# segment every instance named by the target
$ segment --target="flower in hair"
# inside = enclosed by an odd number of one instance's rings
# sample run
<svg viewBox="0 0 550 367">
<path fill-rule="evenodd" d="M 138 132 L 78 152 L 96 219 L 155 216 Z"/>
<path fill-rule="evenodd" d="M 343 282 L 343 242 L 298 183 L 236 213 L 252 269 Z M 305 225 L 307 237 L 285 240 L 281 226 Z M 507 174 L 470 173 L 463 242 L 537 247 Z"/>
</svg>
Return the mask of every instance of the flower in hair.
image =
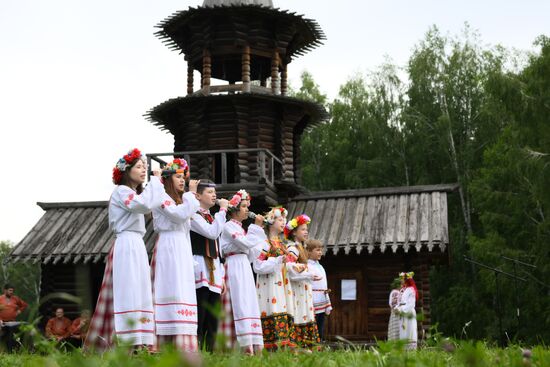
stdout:
<svg viewBox="0 0 550 367">
<path fill-rule="evenodd" d="M 403 272 L 399 273 L 399 278 L 404 279 L 412 279 L 414 275 L 414 272 L 410 271 L 412 272 L 405 272 L 407 273 Z"/>
<path fill-rule="evenodd" d="M 264 219 L 267 224 L 271 225 L 274 223 L 275 219 L 282 216 L 282 217 L 286 218 L 288 214 L 288 212 L 284 207 L 280 206 L 281 207 L 275 207 L 270 210 L 265 216 L 265 219 Z"/>
<path fill-rule="evenodd" d="M 294 218 L 287 223 L 284 229 L 284 232 L 285 238 L 289 238 L 288 237 L 292 231 L 301 225 L 306 224 L 310 224 L 311 220 L 310 217 L 305 214 L 303 214 Z"/>
<path fill-rule="evenodd" d="M 163 168 L 162 171 L 162 176 L 164 177 L 168 177 L 173 174 L 177 173 L 175 174 L 182 173 L 186 179 L 187 178 L 191 175 L 190 174 L 189 166 L 185 159 L 181 158 L 176 158 L 171 162 L 167 163 Z"/>
<path fill-rule="evenodd" d="M 113 169 L 112 176 L 113 183 L 117 185 L 121 182 L 123 176 L 123 172 L 125 171 L 127 167 L 133 164 L 136 160 L 140 159 L 144 160 L 141 152 L 136 148 L 134 148 L 117 161 L 116 165 Z"/>
<path fill-rule="evenodd" d="M 246 200 L 251 201 L 251 197 L 249 193 L 247 193 L 243 188 L 233 195 L 233 196 L 229 201 L 229 207 L 233 208 L 237 208 L 241 202 L 242 200 Z"/>
</svg>

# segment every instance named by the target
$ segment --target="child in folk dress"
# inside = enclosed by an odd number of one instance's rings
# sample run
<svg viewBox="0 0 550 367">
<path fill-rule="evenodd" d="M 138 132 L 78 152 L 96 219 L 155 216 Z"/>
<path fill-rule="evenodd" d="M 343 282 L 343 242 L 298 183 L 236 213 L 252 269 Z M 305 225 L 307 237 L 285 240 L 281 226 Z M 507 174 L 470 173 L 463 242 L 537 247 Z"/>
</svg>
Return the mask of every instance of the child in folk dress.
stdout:
<svg viewBox="0 0 550 367">
<path fill-rule="evenodd" d="M 190 236 L 190 218 L 198 209 L 200 205 L 195 195 L 199 181 L 189 180 L 189 191 L 184 193 L 185 182 L 189 177 L 189 168 L 187 162 L 183 159 L 175 159 L 164 167 L 162 175 L 165 192 L 162 199 L 162 204 L 153 209 L 154 229 L 158 234 L 152 262 L 153 280 L 153 288 L 156 332 L 159 344 L 174 344 L 181 352 L 194 353 L 198 352 L 197 333 L 197 304 L 195 290 L 194 263 L 191 249 Z"/>
<path fill-rule="evenodd" d="M 312 287 L 312 282 L 322 280 L 321 276 L 309 270 L 307 266 L 308 262 L 308 257 L 304 247 L 305 242 L 308 237 L 308 226 L 310 219 L 307 215 L 303 214 L 288 222 L 285 228 L 285 237 L 290 240 L 287 249 L 291 256 L 289 261 L 293 261 L 304 266 L 300 271 L 290 270 L 290 277 L 294 294 L 294 326 L 298 345 L 307 348 L 312 348 L 320 343 L 320 339 L 315 316 Z"/>
<path fill-rule="evenodd" d="M 207 351 L 213 351 L 218 327 L 218 316 L 212 312 L 220 303 L 224 285 L 223 279 L 225 274 L 224 268 L 220 262 L 220 252 L 218 241 L 226 221 L 228 201 L 222 198 L 218 202 L 220 209 L 213 217 L 209 211 L 216 203 L 216 185 L 212 182 L 202 179 L 197 190 L 197 198 L 200 203 L 200 208 L 193 216 L 191 222 L 191 241 L 194 258 L 198 265 L 195 270 L 195 283 L 198 305 L 198 333 L 200 346 Z"/>
<path fill-rule="evenodd" d="M 150 213 L 152 209 L 161 205 L 165 191 L 160 179 L 161 171 L 155 170 L 148 185 L 143 189 L 142 185 L 145 181 L 147 174 L 146 162 L 138 149 L 134 149 L 120 159 L 113 170 L 113 181 L 116 186 L 111 196 L 108 209 L 109 227 L 115 233 L 116 239 L 108 257 L 101 289 L 85 343 L 85 348 L 107 349 L 113 345 L 114 337 L 126 344 L 137 346 L 145 345 L 151 347 L 155 344 L 155 335 L 154 312 L 152 298 L 151 275 L 148 257 L 142 237 L 146 233 L 144 214 Z"/>
<path fill-rule="evenodd" d="M 261 245 L 263 235 L 263 218 L 260 214 L 255 217 L 255 223 L 250 225 L 247 233 L 242 227 L 242 221 L 248 218 L 249 208 L 251 198 L 245 190 L 240 190 L 229 201 L 229 213 L 230 219 L 225 225 L 220 238 L 220 244 L 222 255 L 226 260 L 226 292 L 230 297 L 236 337 L 239 344 L 247 354 L 259 353 L 263 348 L 263 341 L 259 307 L 257 299 L 255 283 L 249 258 L 254 247 Z"/>
<path fill-rule="evenodd" d="M 306 240 L 306 248 L 308 252 L 308 269 L 322 278 L 319 280 L 313 281 L 312 286 L 314 311 L 320 339 L 323 340 L 324 334 L 324 326 L 326 317 L 330 315 L 332 308 L 329 295 L 330 291 L 328 288 L 327 277 L 324 267 L 319 262 L 323 254 L 323 245 L 320 240 L 311 239 Z"/>
<path fill-rule="evenodd" d="M 290 282 L 287 275 L 286 262 L 288 254 L 285 245 L 281 239 L 286 223 L 287 210 L 281 207 L 275 207 L 264 217 L 267 224 L 267 234 L 259 255 L 254 260 L 254 269 L 257 274 L 257 285 L 258 301 L 260 308 L 265 349 L 275 350 L 283 346 L 294 348 L 296 344 L 293 323 L 294 300 Z M 297 271 L 304 267 L 294 263 L 289 265 L 295 266 Z"/>
</svg>

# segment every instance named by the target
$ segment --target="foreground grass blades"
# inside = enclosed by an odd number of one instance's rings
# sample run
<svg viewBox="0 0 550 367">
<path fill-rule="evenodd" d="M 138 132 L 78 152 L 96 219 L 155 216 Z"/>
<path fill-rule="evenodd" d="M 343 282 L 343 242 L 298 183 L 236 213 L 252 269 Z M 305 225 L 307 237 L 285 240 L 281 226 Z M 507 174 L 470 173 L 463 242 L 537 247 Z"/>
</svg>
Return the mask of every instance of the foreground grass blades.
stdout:
<svg viewBox="0 0 550 367">
<path fill-rule="evenodd" d="M 456 342 L 448 341 L 435 347 L 425 348 L 415 352 L 405 352 L 399 344 L 381 343 L 375 348 L 368 350 L 350 349 L 327 350 L 313 354 L 284 352 L 270 353 L 265 352 L 261 356 L 247 357 L 237 353 L 213 354 L 203 354 L 204 366 L 251 367 L 268 366 L 272 367 L 285 366 L 317 367 L 384 366 L 428 366 L 432 367 L 447 366 L 550 366 L 550 349 L 545 346 L 538 346 L 531 349 L 523 349 L 516 345 L 504 349 L 490 347 L 481 342 Z M 120 349 L 101 355 L 84 355 L 79 351 L 69 353 L 55 352 L 49 355 L 39 355 L 26 353 L 14 354 L 0 354 L 0 367 L 61 367 L 65 366 L 86 367 L 113 367 L 117 366 L 140 367 L 173 367 L 186 365 L 180 354 L 172 350 L 168 350 L 156 355 L 150 355 L 145 352 L 129 355 L 127 349 Z"/>
</svg>

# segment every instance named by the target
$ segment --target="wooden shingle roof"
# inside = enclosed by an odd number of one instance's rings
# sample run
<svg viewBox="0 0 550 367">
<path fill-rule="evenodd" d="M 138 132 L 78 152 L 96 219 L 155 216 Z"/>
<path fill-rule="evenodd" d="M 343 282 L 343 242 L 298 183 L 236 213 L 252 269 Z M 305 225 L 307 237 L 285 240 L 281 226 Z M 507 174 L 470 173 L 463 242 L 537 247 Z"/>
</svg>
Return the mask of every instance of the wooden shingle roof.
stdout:
<svg viewBox="0 0 550 367">
<path fill-rule="evenodd" d="M 295 197 L 287 206 L 290 218 L 306 212 L 311 218 L 310 238 L 320 239 L 335 255 L 342 249 L 346 255 L 353 249 L 359 254 L 365 248 L 370 254 L 377 249 L 383 252 L 389 247 L 395 253 L 401 246 L 407 253 L 412 247 L 418 251 L 426 247 L 430 252 L 436 247 L 443 252 L 449 243 L 447 216 L 447 193 L 456 189 L 457 185 L 422 186 L 340 191 L 317 192 Z M 114 235 L 108 228 L 108 201 L 96 201 L 94 202 L 37 203 L 46 212 L 18 245 L 13 250 L 10 256 L 10 260 L 50 263 L 83 263 L 103 261 L 108 253 L 114 241 Z M 151 216 L 146 216 L 146 233 L 144 237 L 147 250 L 151 254 L 156 239 Z"/>
<path fill-rule="evenodd" d="M 342 249 L 346 255 L 353 249 L 358 253 L 365 249 L 370 253 L 377 249 L 384 253 L 388 247 L 395 253 L 401 247 L 406 253 L 412 248 L 419 252 L 423 247 L 431 251 L 437 246 L 442 253 L 449 244 L 447 206 L 447 193 L 456 190 L 457 185 L 432 185 L 422 186 L 319 192 L 296 197 L 287 205 L 290 219 L 303 213 L 310 216 L 312 221 L 309 228 L 309 237 L 319 240 L 336 255 Z"/>
</svg>

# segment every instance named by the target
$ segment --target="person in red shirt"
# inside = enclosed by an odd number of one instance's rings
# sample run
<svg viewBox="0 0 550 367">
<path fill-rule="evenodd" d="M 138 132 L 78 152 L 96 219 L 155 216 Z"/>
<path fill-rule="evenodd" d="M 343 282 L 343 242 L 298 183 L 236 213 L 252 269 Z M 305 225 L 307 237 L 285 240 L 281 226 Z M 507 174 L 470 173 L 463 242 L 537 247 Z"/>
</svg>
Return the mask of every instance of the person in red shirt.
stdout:
<svg viewBox="0 0 550 367">
<path fill-rule="evenodd" d="M 0 321 L 6 322 L 9 321 L 15 321 L 17 316 L 21 313 L 26 309 L 28 305 L 20 298 L 14 295 L 14 287 L 7 283 L 4 287 L 4 294 L 0 296 Z"/>
<path fill-rule="evenodd" d="M 73 343 L 77 346 L 81 346 L 83 341 L 86 337 L 90 322 L 90 310 L 83 310 L 80 317 L 76 319 L 72 322 L 70 338 L 73 339 Z"/>
<path fill-rule="evenodd" d="M 70 319 L 64 317 L 64 312 L 63 308 L 57 308 L 55 312 L 55 317 L 51 318 L 48 322 L 45 329 L 46 337 L 61 342 L 70 336 L 72 331 L 71 329 L 72 323 Z"/>
<path fill-rule="evenodd" d="M 2 344 L 5 344 L 7 351 L 12 352 L 16 346 L 14 335 L 18 330 L 18 323 L 15 323 L 16 317 L 26 309 L 28 305 L 20 298 L 14 295 L 14 287 L 7 283 L 4 287 L 4 294 L 0 295 L 0 328 L 2 332 L 0 332 Z"/>
</svg>

